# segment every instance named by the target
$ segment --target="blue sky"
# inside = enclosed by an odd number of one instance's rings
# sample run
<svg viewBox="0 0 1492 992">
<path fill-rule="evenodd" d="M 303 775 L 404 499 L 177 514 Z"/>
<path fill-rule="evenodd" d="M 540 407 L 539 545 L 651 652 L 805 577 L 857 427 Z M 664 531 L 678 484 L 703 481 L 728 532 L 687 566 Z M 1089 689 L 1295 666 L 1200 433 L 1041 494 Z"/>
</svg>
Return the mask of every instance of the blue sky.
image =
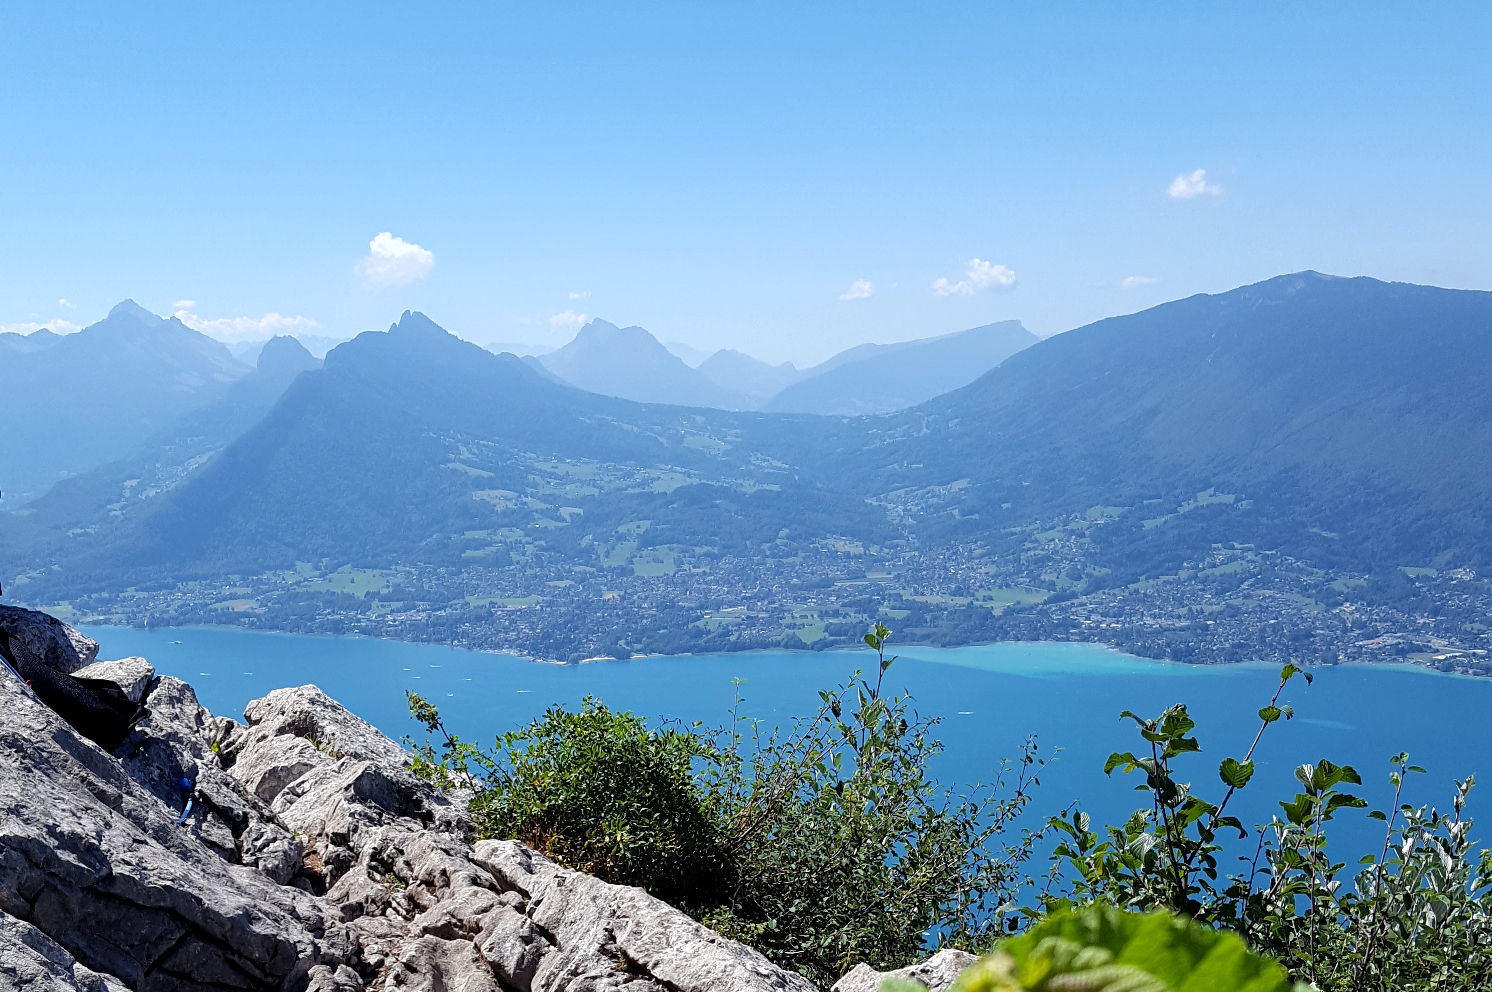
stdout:
<svg viewBox="0 0 1492 992">
<path fill-rule="evenodd" d="M 1045 335 L 1108 316 L 1305 268 L 1467 288 L 1492 289 L 1492 8 L 1485 4 L 1016 4 L 486 5 L 432 9 L 411 5 L 36 5 L 0 11 L 0 324 L 11 330 L 54 321 L 86 326 L 124 296 L 231 337 L 288 329 L 339 336 L 385 326 L 412 307 L 471 340 L 562 344 L 581 314 L 646 326 L 662 339 L 808 363 L 854 343 L 915 338 L 1013 317 Z"/>
</svg>

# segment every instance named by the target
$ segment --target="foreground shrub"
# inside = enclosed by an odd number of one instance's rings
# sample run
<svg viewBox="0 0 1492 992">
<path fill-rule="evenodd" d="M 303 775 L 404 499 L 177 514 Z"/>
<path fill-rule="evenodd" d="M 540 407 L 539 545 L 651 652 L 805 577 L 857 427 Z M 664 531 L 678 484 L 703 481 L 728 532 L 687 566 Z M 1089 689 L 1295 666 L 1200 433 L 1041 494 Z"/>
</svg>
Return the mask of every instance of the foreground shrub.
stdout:
<svg viewBox="0 0 1492 992">
<path fill-rule="evenodd" d="M 415 771 L 445 787 L 473 790 L 472 809 L 485 836 L 518 837 L 563 863 L 617 882 L 639 885 L 826 988 L 856 963 L 891 970 L 923 957 L 936 944 L 1002 952 L 967 977 L 960 989 L 1270 990 L 1284 979 L 1243 948 L 1278 959 L 1292 979 L 1329 992 L 1492 989 L 1492 855 L 1473 842 L 1464 808 L 1474 780 L 1457 783 L 1449 814 L 1401 801 L 1407 778 L 1421 771 L 1403 753 L 1392 758 L 1393 808 L 1365 813 L 1383 823 L 1383 846 L 1350 873 L 1328 848 L 1333 823 L 1366 808 L 1357 770 L 1322 758 L 1296 768 L 1300 791 L 1278 802 L 1281 814 L 1250 831 L 1228 807 L 1254 779 L 1253 755 L 1264 734 L 1294 715 L 1278 701 L 1287 684 L 1310 674 L 1287 664 L 1248 745 L 1219 761 L 1195 784 L 1182 770 L 1202 752 L 1194 721 L 1181 703 L 1150 719 L 1130 713 L 1144 746 L 1109 756 L 1104 771 L 1140 777 L 1149 803 L 1120 824 L 1099 828 L 1076 806 L 1034 831 L 1016 829 L 1042 763 L 1031 744 L 1000 772 L 1013 780 L 959 795 L 937 785 L 926 770 L 942 749 L 934 720 L 913 714 L 908 697 L 884 693 L 886 629 L 878 626 L 865 640 L 877 653 L 877 670 L 821 695 L 821 708 L 784 730 L 739 717 L 740 698 L 728 726 L 715 731 L 648 724 L 588 699 L 578 714 L 557 709 L 485 750 L 447 735 L 433 706 L 411 694 L 411 713 L 445 743 L 416 748 Z M 1052 866 L 1034 908 L 1015 910 L 1019 896 L 1033 894 L 1025 867 L 1035 845 L 1048 831 L 1058 834 Z M 1214 969 L 1235 961 L 1227 982 Z"/>
<path fill-rule="evenodd" d="M 713 731 L 673 726 L 650 730 L 641 719 L 588 699 L 578 714 L 554 708 L 527 728 L 500 736 L 490 752 L 447 734 L 433 705 L 411 694 L 411 713 L 444 742 L 438 752 L 429 742 L 416 747 L 416 773 L 446 787 L 474 789 L 471 806 L 483 836 L 521 839 L 562 863 L 613 881 L 642 886 L 726 935 L 755 946 L 778 964 L 799 971 L 825 988 L 862 960 L 880 969 L 899 967 L 922 955 L 928 937 L 967 946 L 989 946 L 1010 920 L 1036 834 L 1007 834 L 1028 801 L 1040 762 L 1031 743 L 1007 769 L 1014 778 L 1008 795 L 998 791 L 1002 782 L 960 796 L 939 787 L 926 770 L 943 748 L 934 734 L 938 721 L 911 713 L 909 697 L 884 693 L 884 676 L 896 659 L 884 654 L 889 631 L 878 626 L 865 640 L 877 652 L 874 679 L 857 674 L 846 686 L 822 693 L 819 711 L 784 730 L 741 717 L 739 693 L 729 726 Z"/>
<path fill-rule="evenodd" d="M 1106 906 L 1091 906 L 1083 909 L 1060 911 L 1018 937 L 1006 941 L 962 974 L 951 992 L 1001 992 L 1077 990 L 1093 992 L 1289 992 L 1292 986 L 1283 967 L 1249 950 L 1238 936 L 1213 930 L 1194 921 L 1162 911 L 1142 915 Z M 882 992 L 912 992 L 912 984 L 888 985 Z"/>
<path fill-rule="evenodd" d="M 1456 783 L 1450 815 L 1400 802 L 1408 775 L 1423 772 L 1402 753 L 1391 758 L 1394 808 L 1366 814 L 1385 824 L 1381 852 L 1363 856 L 1354 877 L 1329 852 L 1329 829 L 1337 816 L 1369 805 L 1349 789 L 1363 783 L 1356 769 L 1323 759 L 1295 768 L 1301 791 L 1278 803 L 1282 813 L 1252 834 L 1226 810 L 1231 798 L 1253 780 L 1252 752 L 1270 726 L 1294 715 L 1277 701 L 1286 683 L 1305 672 L 1287 664 L 1272 699 L 1258 711 L 1260 726 L 1243 758 L 1225 757 L 1218 766 L 1219 798 L 1210 801 L 1178 776 L 1177 761 L 1202 751 L 1185 705 L 1172 706 L 1155 719 L 1134 718 L 1147 749 L 1110 755 L 1104 770 L 1143 773 L 1151 803 L 1124 822 L 1095 833 L 1086 814 L 1075 811 L 1050 822 L 1065 837 L 1053 853 L 1064 869 L 1053 875 L 1042 907 L 1051 912 L 1075 904 L 1111 904 L 1137 910 L 1170 909 L 1217 928 L 1235 931 L 1255 948 L 1279 958 L 1294 976 L 1324 990 L 1481 989 L 1492 987 L 1492 854 L 1470 841 L 1471 821 L 1463 816 L 1473 778 Z M 1242 853 L 1240 871 L 1223 875 L 1218 869 L 1227 830 L 1253 844 Z"/>
</svg>

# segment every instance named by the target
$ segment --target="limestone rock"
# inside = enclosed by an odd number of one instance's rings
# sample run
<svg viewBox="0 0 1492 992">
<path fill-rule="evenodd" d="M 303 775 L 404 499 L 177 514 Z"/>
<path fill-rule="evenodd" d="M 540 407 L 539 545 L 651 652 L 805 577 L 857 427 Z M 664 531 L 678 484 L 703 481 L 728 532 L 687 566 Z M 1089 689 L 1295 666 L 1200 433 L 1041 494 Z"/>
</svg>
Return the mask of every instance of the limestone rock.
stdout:
<svg viewBox="0 0 1492 992">
<path fill-rule="evenodd" d="M 0 605 L 0 628 L 8 636 L 11 650 L 19 660 L 29 660 L 50 666 L 63 674 L 70 674 L 96 661 L 98 644 L 67 624 L 47 614 L 11 606 Z"/>
<path fill-rule="evenodd" d="M 247 729 L 243 745 L 285 734 L 309 739 L 332 758 L 348 757 L 393 766 L 409 765 L 410 756 L 403 748 L 313 685 L 278 689 L 248 705 L 244 713 Z"/>
<path fill-rule="evenodd" d="M 961 972 L 978 960 L 974 954 L 948 947 L 936 953 L 925 961 L 903 968 L 879 973 L 862 962 L 844 976 L 833 986 L 831 992 L 878 992 L 883 981 L 894 978 L 917 982 L 932 992 L 944 992 L 952 986 Z"/>
<path fill-rule="evenodd" d="M 339 966 L 357 953 L 354 937 L 328 905 L 291 887 L 280 886 L 256 871 L 229 864 L 194 833 L 172 823 L 174 810 L 126 771 L 125 763 L 82 738 L 13 679 L 0 679 L 0 807 L 0 911 L 32 924 L 90 970 L 115 975 L 138 992 L 230 987 L 295 992 L 315 965 Z M 165 696 L 183 708 L 191 689 Z"/>
<path fill-rule="evenodd" d="M 122 982 L 110 975 L 101 975 L 76 962 L 70 954 L 35 927 L 0 911 L 0 986 L 28 992 L 129 992 Z"/>
<path fill-rule="evenodd" d="M 271 803 L 287 785 L 318 766 L 331 763 L 332 759 L 301 736 L 279 735 L 250 743 L 239 752 L 231 770 L 234 777 L 247 789 L 265 803 Z"/>
<path fill-rule="evenodd" d="M 211 747 L 215 719 L 198 701 L 190 685 L 171 676 L 158 677 L 146 699 L 147 715 L 116 750 L 126 772 L 176 815 L 183 811 L 180 783 L 184 778 L 196 788 L 197 796 L 192 815 L 184 827 L 226 861 L 263 868 L 276 881 L 285 881 L 299 870 L 299 845 L 282 825 L 278 824 L 267 806 L 246 790 L 224 769 Z"/>
<path fill-rule="evenodd" d="M 483 932 L 482 951 L 497 974 L 513 976 L 512 983 L 525 992 L 561 992 L 568 989 L 697 992 L 718 989 L 769 992 L 815 992 L 809 980 L 773 965 L 756 951 L 724 938 L 638 888 L 614 885 L 559 866 L 516 841 L 484 841 L 477 844 L 471 860 L 489 872 L 503 890 L 518 893 L 524 900 L 523 910 L 493 914 Z M 513 919 L 520 914 L 528 923 Z"/>
<path fill-rule="evenodd" d="M 116 683 L 130 702 L 140 703 L 155 675 L 154 667 L 142 657 L 131 657 L 112 661 L 93 662 L 71 673 L 76 678 L 101 680 Z"/>
<path fill-rule="evenodd" d="M 245 726 L 210 714 L 180 679 L 158 677 L 143 696 L 146 714 L 112 755 L 85 740 L 15 680 L 0 679 L 0 870 L 0 967 L 0 985 L 59 992 L 119 992 L 109 982 L 140 992 L 236 989 L 282 992 L 356 992 L 364 988 L 410 992 L 706 992 L 814 992 L 811 984 L 634 888 L 615 886 L 556 865 L 517 842 L 473 842 L 464 797 L 442 794 L 412 775 L 404 750 L 312 686 L 277 691 L 248 705 Z M 189 819 L 177 826 L 183 777 L 193 785 L 196 801 Z M 54 638 L 45 650 L 62 653 L 56 627 L 32 624 Z"/>
</svg>

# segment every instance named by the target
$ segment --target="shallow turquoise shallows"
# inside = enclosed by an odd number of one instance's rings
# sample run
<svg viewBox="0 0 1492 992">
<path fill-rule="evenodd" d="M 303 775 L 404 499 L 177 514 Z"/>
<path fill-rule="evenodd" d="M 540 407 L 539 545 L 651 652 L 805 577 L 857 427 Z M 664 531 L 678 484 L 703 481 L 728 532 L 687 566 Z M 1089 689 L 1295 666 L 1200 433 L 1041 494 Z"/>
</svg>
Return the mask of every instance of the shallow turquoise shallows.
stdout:
<svg viewBox="0 0 1492 992">
<path fill-rule="evenodd" d="M 314 683 L 397 740 L 417 729 L 407 715 L 404 693 L 409 688 L 437 703 L 455 733 L 485 742 L 559 704 L 575 708 L 586 694 L 648 717 L 723 723 L 741 678 L 745 713 L 783 726 L 817 708 L 817 690 L 843 683 L 857 667 L 874 669 L 870 652 L 776 652 L 652 658 L 562 666 L 438 646 L 357 638 L 296 636 L 219 628 L 133 629 L 92 626 L 103 657 L 145 656 L 162 672 L 191 681 L 203 703 L 216 713 L 239 718 L 246 702 L 276 687 Z M 1132 723 L 1118 719 L 1122 709 L 1152 715 L 1174 702 L 1188 703 L 1205 753 L 1182 762 L 1204 796 L 1217 791 L 1217 762 L 1229 755 L 1241 758 L 1259 725 L 1256 715 L 1277 683 L 1278 668 L 1261 665 L 1192 667 L 1153 662 L 1085 644 L 1014 643 L 942 649 L 907 646 L 886 677 L 890 689 L 911 691 L 919 712 L 944 718 L 938 732 L 948 749 L 934 771 L 949 786 L 992 780 L 1001 757 L 1016 755 L 1025 736 L 1037 734 L 1044 751 L 1060 749 L 1057 761 L 1042 771 L 1037 810 L 1053 812 L 1079 797 L 1097 821 L 1122 817 L 1146 799 L 1130 789 L 1142 782 L 1101 773 L 1108 753 L 1142 746 Z M 1293 767 L 1322 757 L 1356 766 L 1366 782 L 1362 793 L 1379 809 L 1390 803 L 1387 758 L 1403 749 L 1430 772 L 1411 781 L 1409 801 L 1447 807 L 1453 777 L 1492 770 L 1492 681 L 1449 676 L 1412 668 L 1354 666 L 1317 669 L 1315 685 L 1294 681 L 1280 702 L 1294 705 L 1298 717 L 1271 727 L 1256 755 L 1261 769 L 1237 808 L 1245 823 L 1264 822 L 1279 810 L 1274 801 L 1294 792 Z M 1336 834 L 1338 859 L 1350 862 L 1383 842 L 1377 824 L 1350 810 Z"/>
</svg>

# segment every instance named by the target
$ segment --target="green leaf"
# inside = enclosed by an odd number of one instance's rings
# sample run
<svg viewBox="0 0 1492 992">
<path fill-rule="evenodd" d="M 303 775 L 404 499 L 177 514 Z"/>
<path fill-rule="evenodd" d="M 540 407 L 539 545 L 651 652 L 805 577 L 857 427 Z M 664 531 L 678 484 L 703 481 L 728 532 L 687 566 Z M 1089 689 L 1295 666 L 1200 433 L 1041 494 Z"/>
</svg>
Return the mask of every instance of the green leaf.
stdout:
<svg viewBox="0 0 1492 992">
<path fill-rule="evenodd" d="M 1280 719 L 1283 711 L 1278 707 L 1271 705 L 1260 709 L 1258 712 L 1258 717 L 1266 723 L 1273 723 Z"/>
<path fill-rule="evenodd" d="M 1291 985 L 1282 966 L 1249 950 L 1237 935 L 1217 931 L 1163 911 L 1143 915 L 1125 912 L 1110 906 L 1095 905 L 1082 909 L 1057 912 L 1022 935 L 1002 942 L 995 952 L 964 971 L 951 992 L 1014 992 L 1066 988 L 1103 992 L 1289 992 Z"/>
<path fill-rule="evenodd" d="M 1220 777 L 1224 784 L 1236 789 L 1245 787 L 1253 775 L 1255 768 L 1252 760 L 1241 763 L 1234 758 L 1228 757 L 1222 762 L 1219 771 Z"/>
</svg>

